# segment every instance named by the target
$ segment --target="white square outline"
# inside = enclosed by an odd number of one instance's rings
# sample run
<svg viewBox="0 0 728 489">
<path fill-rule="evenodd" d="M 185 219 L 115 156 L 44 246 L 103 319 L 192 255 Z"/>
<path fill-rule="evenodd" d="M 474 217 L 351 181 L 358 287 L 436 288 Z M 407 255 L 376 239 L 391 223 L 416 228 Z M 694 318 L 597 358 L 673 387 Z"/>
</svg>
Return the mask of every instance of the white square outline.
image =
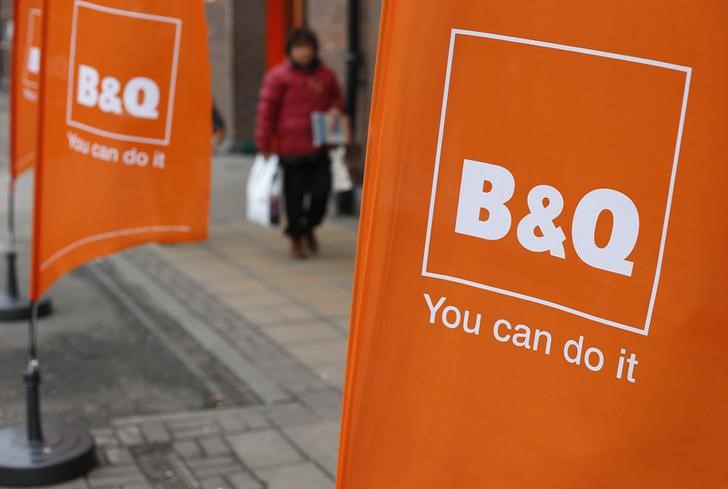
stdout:
<svg viewBox="0 0 728 489">
<path fill-rule="evenodd" d="M 41 9 L 32 7 L 28 9 L 28 29 L 26 39 L 26 44 L 24 52 L 22 79 L 22 83 L 26 88 L 37 92 L 39 87 L 39 83 L 30 79 L 29 76 L 30 72 L 28 69 L 28 65 L 30 50 L 34 33 L 35 25 L 34 17 L 41 17 L 42 13 Z M 39 45 L 37 49 L 42 49 Z"/>
<path fill-rule="evenodd" d="M 69 62 L 69 78 L 67 98 L 66 124 L 97 135 L 123 141 L 167 146 L 170 144 L 178 68 L 182 23 L 181 19 L 112 8 L 95 4 L 81 0 L 75 0 L 74 5 Z M 101 129 L 72 120 L 73 91 L 75 78 L 74 68 L 76 49 L 77 20 L 79 6 L 113 15 L 135 18 L 171 24 L 176 25 L 174 52 L 171 73 L 166 126 L 164 139 L 152 138 L 117 133 Z"/>
<path fill-rule="evenodd" d="M 422 276 L 461 284 L 539 304 L 620 329 L 645 336 L 649 334 L 650 325 L 660 278 L 679 158 L 692 71 L 691 67 L 620 54 L 547 42 L 490 33 L 452 28 L 451 34 L 438 138 L 437 150 L 431 194 L 428 224 L 423 259 Z M 613 321 L 549 301 L 519 293 L 443 274 L 434 273 L 427 270 L 431 236 L 443 139 L 451 77 L 451 70 L 455 44 L 457 35 L 471 36 L 565 51 L 648 65 L 682 72 L 686 74 L 681 111 L 665 214 L 656 270 L 650 301 L 644 327 L 640 328 Z"/>
</svg>

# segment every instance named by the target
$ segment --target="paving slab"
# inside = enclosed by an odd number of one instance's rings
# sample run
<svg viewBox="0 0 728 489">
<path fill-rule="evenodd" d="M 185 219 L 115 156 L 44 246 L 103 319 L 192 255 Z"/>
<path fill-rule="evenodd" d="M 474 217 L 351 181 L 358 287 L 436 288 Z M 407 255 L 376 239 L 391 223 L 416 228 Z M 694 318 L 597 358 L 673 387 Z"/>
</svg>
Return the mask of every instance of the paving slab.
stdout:
<svg viewBox="0 0 728 489">
<path fill-rule="evenodd" d="M 258 471 L 257 473 L 266 483 L 268 489 L 329 489 L 333 487 L 333 483 L 319 467 L 310 463 L 289 465 Z"/>
<path fill-rule="evenodd" d="M 228 441 L 236 455 L 248 466 L 254 468 L 277 466 L 295 463 L 304 460 L 303 455 L 286 439 L 277 430 L 265 430 L 267 431 L 252 432 L 228 437 Z"/>
</svg>

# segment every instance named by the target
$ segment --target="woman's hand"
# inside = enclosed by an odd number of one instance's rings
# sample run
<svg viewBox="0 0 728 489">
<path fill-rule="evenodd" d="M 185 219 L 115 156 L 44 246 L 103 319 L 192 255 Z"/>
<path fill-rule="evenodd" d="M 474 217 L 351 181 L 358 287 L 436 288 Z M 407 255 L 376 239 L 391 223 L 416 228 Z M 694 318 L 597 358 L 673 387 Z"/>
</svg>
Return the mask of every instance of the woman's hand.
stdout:
<svg viewBox="0 0 728 489">
<path fill-rule="evenodd" d="M 337 106 L 333 106 L 330 110 L 329 108 L 328 114 L 335 119 L 341 119 L 344 115 L 344 114 Z"/>
</svg>

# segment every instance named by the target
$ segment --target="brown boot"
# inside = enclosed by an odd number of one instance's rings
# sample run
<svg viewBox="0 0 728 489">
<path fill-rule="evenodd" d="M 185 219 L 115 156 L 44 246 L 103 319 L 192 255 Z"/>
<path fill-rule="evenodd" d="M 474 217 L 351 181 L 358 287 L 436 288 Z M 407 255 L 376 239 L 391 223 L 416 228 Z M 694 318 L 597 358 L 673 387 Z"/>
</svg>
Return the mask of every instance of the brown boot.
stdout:
<svg viewBox="0 0 728 489">
<path fill-rule="evenodd" d="M 313 231 L 310 231 L 306 237 L 306 243 L 309 249 L 313 255 L 319 255 L 319 244 L 317 239 Z"/>
<path fill-rule="evenodd" d="M 302 243 L 302 239 L 299 237 L 292 237 L 291 240 L 291 254 L 294 259 L 302 259 L 306 258 L 306 254 L 303 247 Z"/>
</svg>

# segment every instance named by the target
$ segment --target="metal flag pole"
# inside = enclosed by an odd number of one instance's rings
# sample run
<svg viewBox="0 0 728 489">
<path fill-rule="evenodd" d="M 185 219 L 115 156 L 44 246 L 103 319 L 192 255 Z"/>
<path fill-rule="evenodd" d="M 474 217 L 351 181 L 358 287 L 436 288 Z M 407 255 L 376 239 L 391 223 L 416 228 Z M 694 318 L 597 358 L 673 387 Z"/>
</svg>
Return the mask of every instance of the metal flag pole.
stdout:
<svg viewBox="0 0 728 489">
<path fill-rule="evenodd" d="M 31 317 L 28 330 L 28 364 L 23 376 L 26 390 L 27 430 L 27 436 L 29 444 L 33 446 L 41 446 L 44 440 L 41 417 L 39 388 L 40 384 L 40 368 L 37 353 L 37 340 L 38 334 L 37 323 L 38 307 L 37 303 L 33 302 L 31 308 Z"/>
<path fill-rule="evenodd" d="M 17 258 L 16 245 L 15 222 L 15 181 L 11 175 L 8 190 L 8 213 L 7 217 L 8 223 L 8 248 L 6 252 L 7 293 L 10 298 L 17 299 L 19 295 L 19 290 L 17 276 Z"/>
<path fill-rule="evenodd" d="M 7 248 L 5 252 L 6 270 L 6 289 L 0 292 L 0 321 L 15 321 L 29 319 L 31 315 L 31 303 L 20 291 L 17 267 L 17 245 L 15 211 L 15 180 L 11 177 L 8 189 L 8 211 L 7 218 L 8 226 L 7 230 L 8 240 Z M 52 306 L 49 299 L 43 298 L 37 305 L 39 317 L 44 317 L 52 313 Z"/>
<path fill-rule="evenodd" d="M 40 363 L 38 357 L 38 303 L 31 301 L 31 315 L 28 328 L 28 353 L 27 366 L 23 373 L 26 403 L 26 424 L 0 429 L 0 485 L 14 487 L 29 487 L 39 485 L 54 484 L 77 478 L 85 474 L 95 466 L 96 462 L 94 441 L 88 433 L 56 423 L 43 424 L 41 416 L 40 376 Z"/>
<path fill-rule="evenodd" d="M 23 313 L 29 318 L 28 335 L 28 362 L 23 374 L 26 398 L 26 425 L 11 426 L 0 430 L 0 486 L 27 487 L 60 483 L 83 476 L 96 465 L 94 439 L 86 432 L 55 423 L 43 424 L 41 419 L 40 374 L 40 365 L 38 357 L 38 319 L 43 306 L 34 300 L 25 299 Z M 14 179 L 11 178 L 8 229 L 9 233 L 8 268 L 9 289 L 5 304 L 11 304 L 11 309 L 17 312 L 19 302 L 24 300 L 19 296 L 15 271 L 15 260 Z M 43 14 L 43 65 L 47 64 L 45 60 L 47 37 L 48 16 Z M 18 26 L 20 1 L 14 4 L 14 17 Z M 39 112 L 39 128 L 42 128 L 43 110 Z M 49 2 L 45 0 L 42 12 L 47 13 Z M 7 301 L 15 290 L 15 302 Z M 17 44 L 13 53 L 17 57 Z M 39 149 L 43 138 L 39 137 Z M 15 155 L 13 150 L 12 157 L 14 162 Z M 13 123 L 17 120 L 14 116 Z"/>
</svg>

